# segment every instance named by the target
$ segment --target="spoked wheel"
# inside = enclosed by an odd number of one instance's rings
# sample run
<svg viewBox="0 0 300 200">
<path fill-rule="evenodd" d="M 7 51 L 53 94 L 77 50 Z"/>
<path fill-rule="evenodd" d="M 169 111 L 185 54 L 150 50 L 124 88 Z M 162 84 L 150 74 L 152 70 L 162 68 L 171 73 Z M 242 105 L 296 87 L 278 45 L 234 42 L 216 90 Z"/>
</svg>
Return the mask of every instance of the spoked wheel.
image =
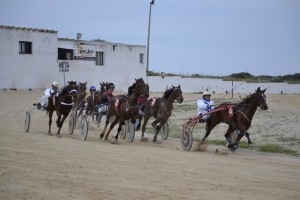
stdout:
<svg viewBox="0 0 300 200">
<path fill-rule="evenodd" d="M 181 140 L 181 145 L 184 151 L 190 151 L 191 148 L 193 143 L 192 127 L 183 127 L 182 131 Z"/>
<path fill-rule="evenodd" d="M 126 138 L 127 130 L 127 126 L 126 125 L 122 125 L 122 129 L 120 135 L 119 135 L 121 139 L 125 139 Z"/>
<path fill-rule="evenodd" d="M 30 127 L 30 124 L 31 116 L 29 111 L 26 111 L 24 125 L 25 132 L 28 132 Z"/>
<path fill-rule="evenodd" d="M 135 135 L 135 127 L 134 125 L 131 121 L 130 119 L 128 122 L 127 129 L 128 129 L 127 132 L 128 130 L 127 135 L 128 142 L 132 143 L 134 139 Z"/>
<path fill-rule="evenodd" d="M 76 115 L 73 113 L 71 113 L 69 120 L 69 134 L 72 135 L 74 131 L 74 129 L 76 125 Z"/>
<path fill-rule="evenodd" d="M 81 138 L 84 142 L 86 140 L 88 133 L 88 121 L 86 117 L 83 117 L 81 123 L 80 134 L 81 132 Z"/>
<path fill-rule="evenodd" d="M 164 124 L 161 128 L 160 133 L 163 140 L 166 140 L 168 138 L 169 128 L 169 123 L 168 122 Z"/>
</svg>

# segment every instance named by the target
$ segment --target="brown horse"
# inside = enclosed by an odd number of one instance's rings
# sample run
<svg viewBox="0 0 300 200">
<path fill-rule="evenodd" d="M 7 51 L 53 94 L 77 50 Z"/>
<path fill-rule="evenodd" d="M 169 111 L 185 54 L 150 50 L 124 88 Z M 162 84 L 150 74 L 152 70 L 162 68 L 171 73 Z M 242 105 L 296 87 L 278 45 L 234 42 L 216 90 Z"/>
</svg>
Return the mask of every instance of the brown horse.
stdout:
<svg viewBox="0 0 300 200">
<path fill-rule="evenodd" d="M 84 101 L 86 94 L 86 88 L 87 82 L 81 83 L 80 81 L 77 87 L 77 92 L 78 90 L 77 97 L 75 104 L 75 108 L 80 110 L 77 116 L 77 118 L 82 114 L 85 106 L 84 103 L 85 103 Z"/>
<path fill-rule="evenodd" d="M 233 153 L 237 149 L 240 139 L 245 135 L 246 131 L 250 128 L 252 119 L 258 107 L 259 107 L 263 110 L 267 110 L 268 106 L 266 103 L 266 98 L 265 94 L 266 89 L 262 90 L 261 91 L 259 86 L 255 93 L 246 97 L 240 102 L 236 104 L 233 104 L 233 115 L 231 118 L 228 114 L 228 109 L 224 109 L 220 111 L 212 113 L 210 118 L 207 122 L 206 129 L 206 133 L 204 137 L 199 144 L 200 145 L 204 144 L 205 140 L 209 135 L 212 129 L 218 124 L 223 122 L 229 125 L 226 134 L 224 135 L 228 143 L 229 143 L 228 147 Z M 240 132 L 237 137 L 236 141 L 232 141 L 230 137 L 232 133 L 237 130 Z M 225 103 L 218 106 L 219 107 L 216 108 L 229 105 Z"/>
<path fill-rule="evenodd" d="M 180 86 L 179 84 L 177 88 L 173 86 L 171 88 L 167 88 L 162 98 L 155 99 L 151 99 L 147 100 L 145 104 L 144 115 L 144 121 L 142 127 L 142 138 L 144 137 L 144 133 L 146 128 L 146 125 L 151 116 L 155 118 L 155 121 L 153 121 L 152 126 L 155 130 L 155 134 L 153 138 L 153 143 L 157 142 L 157 136 L 161 129 L 161 128 L 167 121 L 171 115 L 172 114 L 173 104 L 175 100 L 179 103 L 181 104 L 182 103 L 184 99 L 182 95 L 182 91 Z M 141 121 L 141 115 L 140 117 L 139 124 Z M 139 128 L 140 123 L 137 128 L 137 131 Z M 155 103 L 152 102 L 155 101 Z"/>
<path fill-rule="evenodd" d="M 115 135 L 115 139 L 114 143 L 117 143 L 119 133 L 121 130 L 121 126 L 124 125 L 124 121 L 127 120 L 134 120 L 138 119 L 138 112 L 139 108 L 138 103 L 138 98 L 141 96 L 145 96 L 149 95 L 149 87 L 144 81 L 141 77 L 140 79 L 135 79 L 135 83 L 131 86 L 130 87 L 132 92 L 133 93 L 126 96 L 120 96 L 113 99 L 111 101 L 108 108 L 106 122 L 105 127 L 101 134 L 100 135 L 100 139 L 101 139 L 105 136 L 105 141 L 106 140 L 108 140 L 108 137 L 111 131 L 118 122 L 119 124 L 118 131 L 116 137 Z M 112 122 L 109 129 L 105 135 L 106 129 L 109 123 L 109 121 L 110 117 L 115 115 L 116 116 L 115 120 Z"/>
<path fill-rule="evenodd" d="M 102 115 L 106 115 L 106 111 L 103 111 L 103 110 L 107 110 L 106 108 L 108 107 L 109 101 L 108 97 L 106 93 L 107 90 L 109 90 L 110 86 L 114 85 L 114 84 L 110 82 L 111 83 L 105 82 L 107 83 L 102 82 L 101 84 L 100 82 L 101 88 L 99 96 L 100 94 L 101 103 L 97 106 L 99 107 L 97 108 L 103 107 L 105 109 L 100 110 L 100 112 L 99 113 L 99 108 L 97 114 L 97 126 L 100 126 L 101 118 L 104 116 Z M 113 97 L 112 95 L 111 93 L 111 97 Z M 104 107 L 102 106 L 106 106 Z"/>
<path fill-rule="evenodd" d="M 68 81 L 69 85 L 65 86 L 60 94 L 57 97 L 54 93 L 49 99 L 49 105 L 47 109 L 47 113 L 49 114 L 49 126 L 48 135 L 52 135 L 51 132 L 52 116 L 54 111 L 56 111 L 58 118 L 56 122 L 58 129 L 57 136 L 61 138 L 60 131 L 62 126 L 65 120 L 68 116 L 73 106 L 74 102 L 76 99 L 77 92 L 76 83 L 75 81 Z M 61 114 L 62 115 L 64 116 L 62 118 Z"/>
</svg>

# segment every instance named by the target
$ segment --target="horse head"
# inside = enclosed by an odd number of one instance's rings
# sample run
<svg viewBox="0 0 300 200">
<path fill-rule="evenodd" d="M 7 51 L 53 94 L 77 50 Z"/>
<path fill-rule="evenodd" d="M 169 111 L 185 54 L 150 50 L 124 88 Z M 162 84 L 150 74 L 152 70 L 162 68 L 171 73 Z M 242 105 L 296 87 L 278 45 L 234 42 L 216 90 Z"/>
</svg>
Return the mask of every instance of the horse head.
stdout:
<svg viewBox="0 0 300 200">
<path fill-rule="evenodd" d="M 267 110 L 268 108 L 268 106 L 266 102 L 266 95 L 264 94 L 266 90 L 267 89 L 261 90 L 259 86 L 255 93 L 255 102 L 257 106 L 258 106 L 263 110 Z"/>
<path fill-rule="evenodd" d="M 101 82 L 100 85 L 100 90 L 101 92 L 105 92 L 107 89 L 107 82 L 105 83 L 106 82 Z"/>
<path fill-rule="evenodd" d="M 132 90 L 135 97 L 141 96 L 146 97 L 148 96 L 149 98 L 149 85 L 144 82 L 143 78 L 139 78 L 141 79 L 135 79 L 136 82 L 133 85 L 133 86 Z"/>
<path fill-rule="evenodd" d="M 72 100 L 75 101 L 77 96 L 77 86 L 76 81 L 68 81 L 69 85 L 66 87 L 68 87 L 68 91 L 69 95 L 73 96 L 72 97 Z"/>
<path fill-rule="evenodd" d="M 86 88 L 87 82 L 87 81 L 83 83 L 79 82 L 78 88 L 77 86 L 78 91 L 85 92 L 87 87 Z"/>
<path fill-rule="evenodd" d="M 182 103 L 184 99 L 182 95 L 182 92 L 181 87 L 179 84 L 178 87 L 171 86 L 173 87 L 174 100 L 175 98 L 178 102 L 179 103 L 181 104 Z"/>
</svg>

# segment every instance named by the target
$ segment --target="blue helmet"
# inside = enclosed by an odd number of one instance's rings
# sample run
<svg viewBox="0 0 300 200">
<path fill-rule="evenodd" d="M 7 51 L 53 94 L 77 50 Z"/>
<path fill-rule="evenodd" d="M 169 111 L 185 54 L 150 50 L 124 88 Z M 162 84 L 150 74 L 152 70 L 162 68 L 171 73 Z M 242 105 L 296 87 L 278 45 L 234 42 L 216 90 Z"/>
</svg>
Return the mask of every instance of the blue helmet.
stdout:
<svg viewBox="0 0 300 200">
<path fill-rule="evenodd" d="M 96 91 L 96 87 L 95 86 L 91 86 L 90 89 L 90 91 L 93 91 L 91 90 Z"/>
</svg>

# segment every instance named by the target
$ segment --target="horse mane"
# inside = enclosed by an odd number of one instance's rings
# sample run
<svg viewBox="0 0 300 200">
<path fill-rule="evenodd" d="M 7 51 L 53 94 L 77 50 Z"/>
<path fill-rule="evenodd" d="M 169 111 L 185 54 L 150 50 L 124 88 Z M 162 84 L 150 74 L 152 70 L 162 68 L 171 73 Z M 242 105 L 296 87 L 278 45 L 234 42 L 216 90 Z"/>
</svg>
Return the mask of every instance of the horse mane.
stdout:
<svg viewBox="0 0 300 200">
<path fill-rule="evenodd" d="M 132 85 L 128 87 L 128 94 L 129 96 L 133 94 L 133 91 L 136 85 L 136 83 L 133 83 Z"/>
<path fill-rule="evenodd" d="M 69 92 L 69 85 L 66 85 L 62 90 L 60 93 L 61 94 L 68 94 Z"/>
<path fill-rule="evenodd" d="M 166 90 L 163 95 L 163 98 L 168 99 L 170 95 L 171 95 L 175 88 L 176 87 L 168 88 L 167 86 Z"/>
<path fill-rule="evenodd" d="M 247 96 L 241 100 L 239 104 L 247 104 L 251 101 L 252 97 L 256 94 L 255 93 L 252 94 Z"/>
</svg>

